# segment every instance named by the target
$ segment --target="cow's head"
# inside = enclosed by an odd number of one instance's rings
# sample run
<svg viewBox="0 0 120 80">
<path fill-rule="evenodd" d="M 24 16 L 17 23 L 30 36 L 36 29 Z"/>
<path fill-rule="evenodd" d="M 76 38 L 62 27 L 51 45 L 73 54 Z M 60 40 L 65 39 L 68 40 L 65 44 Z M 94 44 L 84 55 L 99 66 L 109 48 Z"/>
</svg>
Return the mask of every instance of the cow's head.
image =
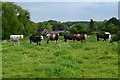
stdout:
<svg viewBox="0 0 120 80">
<path fill-rule="evenodd" d="M 23 39 L 23 35 L 20 35 L 20 39 Z"/>
</svg>

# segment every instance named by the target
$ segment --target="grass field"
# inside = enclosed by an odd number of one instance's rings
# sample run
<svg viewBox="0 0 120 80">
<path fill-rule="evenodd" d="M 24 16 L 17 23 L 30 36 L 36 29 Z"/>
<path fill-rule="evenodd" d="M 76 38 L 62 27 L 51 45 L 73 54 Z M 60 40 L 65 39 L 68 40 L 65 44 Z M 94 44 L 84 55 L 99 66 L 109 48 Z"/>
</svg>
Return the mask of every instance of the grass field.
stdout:
<svg viewBox="0 0 120 80">
<path fill-rule="evenodd" d="M 109 41 L 102 41 L 97 42 L 95 36 L 92 36 L 85 41 L 87 42 L 82 43 L 78 41 L 76 41 L 73 43 L 72 41 L 68 41 L 68 43 L 64 43 L 62 39 L 56 44 L 56 46 L 54 42 L 51 42 L 48 44 L 47 45 L 45 40 L 41 42 L 41 45 L 37 45 L 34 43 L 30 45 L 29 42 L 28 38 L 26 38 L 23 40 L 22 40 L 20 45 L 18 44 L 14 45 L 5 39 L 2 43 L 3 50 L 2 48 L 2 56 L 3 78 L 118 78 L 118 46 L 117 42 L 110 43 Z"/>
</svg>

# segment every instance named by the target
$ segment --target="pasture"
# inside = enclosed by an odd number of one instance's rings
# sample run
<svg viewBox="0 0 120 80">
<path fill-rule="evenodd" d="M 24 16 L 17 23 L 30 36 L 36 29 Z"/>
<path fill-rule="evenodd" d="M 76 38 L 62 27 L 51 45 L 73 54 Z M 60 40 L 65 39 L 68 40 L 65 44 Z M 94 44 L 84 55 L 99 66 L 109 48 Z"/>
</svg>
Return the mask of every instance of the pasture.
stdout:
<svg viewBox="0 0 120 80">
<path fill-rule="evenodd" d="M 102 41 L 102 40 L 98 42 L 96 40 L 96 36 L 91 36 L 83 43 L 79 42 L 81 41 L 75 41 L 73 44 L 73 41 L 68 40 L 68 43 L 64 43 L 62 37 L 61 38 L 58 42 L 58 44 L 55 44 L 54 41 L 49 43 L 48 45 L 46 42 L 46 40 L 42 40 L 41 45 L 36 45 L 36 43 L 32 43 L 30 46 L 29 40 L 30 39 L 26 38 L 22 40 L 20 45 L 18 44 L 14 45 L 5 39 L 2 43 L 3 50 L 2 48 L 2 64 L 3 78 L 118 78 L 118 46 L 117 42 L 110 43 L 109 41 Z"/>
</svg>

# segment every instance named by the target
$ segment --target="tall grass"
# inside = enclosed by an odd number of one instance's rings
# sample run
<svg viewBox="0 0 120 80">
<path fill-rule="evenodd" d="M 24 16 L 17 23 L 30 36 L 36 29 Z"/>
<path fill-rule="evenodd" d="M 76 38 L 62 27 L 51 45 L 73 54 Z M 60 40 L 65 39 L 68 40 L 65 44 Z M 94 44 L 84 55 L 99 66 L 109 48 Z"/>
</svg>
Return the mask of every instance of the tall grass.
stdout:
<svg viewBox="0 0 120 80">
<path fill-rule="evenodd" d="M 89 38 L 83 43 L 79 41 L 74 41 L 76 42 L 70 41 L 67 42 L 69 43 L 64 43 L 62 37 L 61 38 L 58 43 L 58 44 L 53 43 L 55 42 L 50 42 L 48 45 L 44 39 L 41 43 L 41 45 L 36 45 L 34 42 L 33 44 L 29 44 L 29 40 L 27 38 L 21 41 L 21 44 L 17 44 L 13 45 L 14 44 L 6 40 L 2 42 L 2 48 L 3 46 L 2 53 L 3 74 L 3 78 L 117 78 L 118 76 L 118 44 L 115 42 L 111 43 L 108 41 L 102 41 L 97 42 L 95 36 L 92 36 Z"/>
</svg>

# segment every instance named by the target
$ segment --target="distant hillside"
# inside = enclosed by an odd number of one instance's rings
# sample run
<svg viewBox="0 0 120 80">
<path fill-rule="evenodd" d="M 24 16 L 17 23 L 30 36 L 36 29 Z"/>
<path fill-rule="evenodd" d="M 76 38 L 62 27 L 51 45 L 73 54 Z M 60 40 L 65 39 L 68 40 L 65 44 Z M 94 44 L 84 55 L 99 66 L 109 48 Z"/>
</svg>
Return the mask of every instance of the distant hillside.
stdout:
<svg viewBox="0 0 120 80">
<path fill-rule="evenodd" d="M 80 23 L 84 24 L 88 24 L 87 25 L 91 22 L 87 21 L 77 21 L 69 22 L 71 21 L 67 22 L 64 22 L 62 23 L 68 26 L 68 27 L 73 25 L 76 24 Z"/>
<path fill-rule="evenodd" d="M 88 21 L 80 21 L 80 23 L 87 24 L 91 23 Z"/>
</svg>

